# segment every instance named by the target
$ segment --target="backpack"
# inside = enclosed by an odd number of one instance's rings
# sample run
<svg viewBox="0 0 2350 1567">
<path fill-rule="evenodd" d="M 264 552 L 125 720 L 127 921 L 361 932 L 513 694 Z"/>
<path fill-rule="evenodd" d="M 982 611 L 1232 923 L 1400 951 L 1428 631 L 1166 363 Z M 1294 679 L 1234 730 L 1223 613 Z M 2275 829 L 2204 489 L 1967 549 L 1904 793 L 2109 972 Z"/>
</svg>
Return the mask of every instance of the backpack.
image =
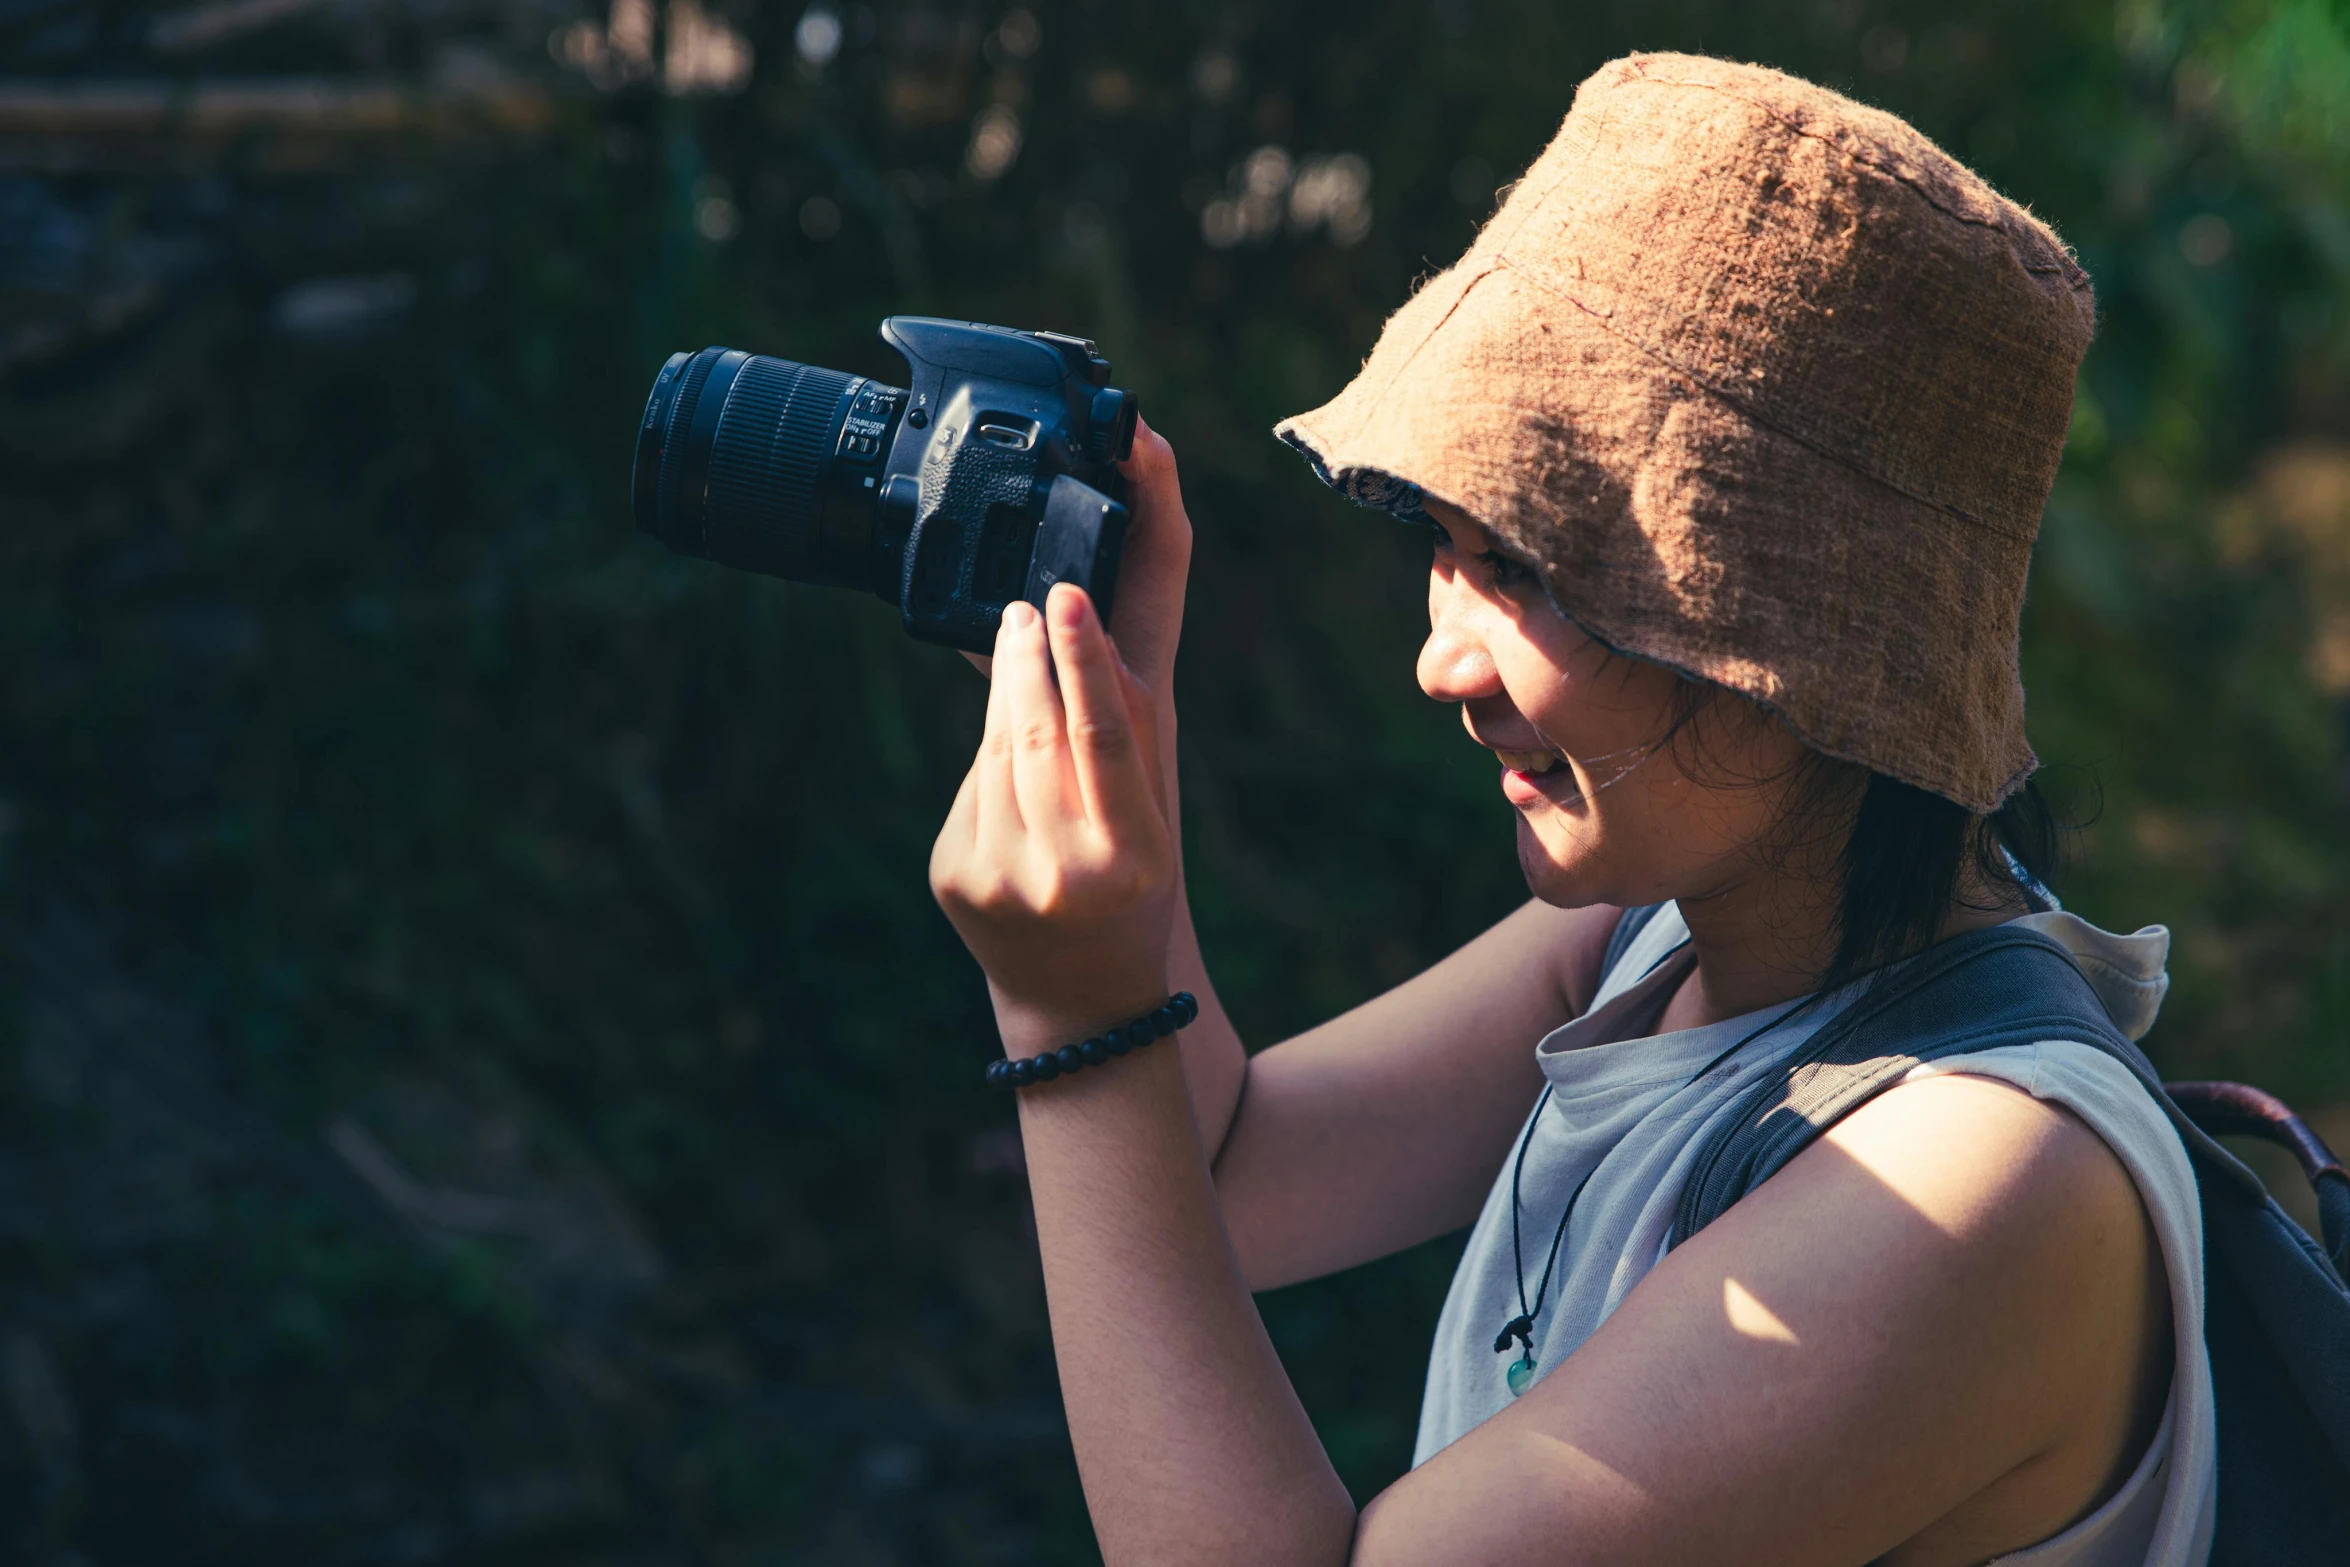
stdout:
<svg viewBox="0 0 2350 1567">
<path fill-rule="evenodd" d="M 1961 1053 L 2059 1039 L 2090 1044 L 2127 1065 L 2167 1114 L 2186 1148 L 2198 1182 L 2204 1235 L 2205 1333 L 2214 1387 L 2219 1463 L 2213 1567 L 2279 1567 L 2350 1562 L 2350 1241 L 2350 1174 L 2288 1106 L 2255 1088 L 2229 1083 L 2162 1083 L 2143 1053 L 2115 1027 L 2067 948 L 2036 932 L 1999 925 L 1951 938 L 1891 971 L 1804 1044 L 1779 1072 L 1759 1084 L 1702 1149 L 1681 1197 L 1669 1245 L 1678 1245 L 1776 1172 L 1837 1121 L 1898 1082 L 1918 1063 Z M 2254 1174 L 2214 1140 L 2214 1134 L 2264 1136 L 2294 1153 L 2320 1200 L 2322 1247 L 2281 1210 Z M 1660 905 L 1626 911 L 1609 945 L 1610 970 Z"/>
</svg>

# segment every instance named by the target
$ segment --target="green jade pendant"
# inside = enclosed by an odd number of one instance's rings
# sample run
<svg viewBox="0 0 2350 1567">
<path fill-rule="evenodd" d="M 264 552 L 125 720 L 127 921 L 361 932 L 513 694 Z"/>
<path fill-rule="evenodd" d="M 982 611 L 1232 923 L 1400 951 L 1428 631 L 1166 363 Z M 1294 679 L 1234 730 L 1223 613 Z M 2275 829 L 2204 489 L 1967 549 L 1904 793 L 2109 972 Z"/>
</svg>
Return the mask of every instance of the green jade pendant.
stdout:
<svg viewBox="0 0 2350 1567">
<path fill-rule="evenodd" d="M 1528 1312 L 1508 1323 L 1494 1341 L 1494 1350 L 1497 1354 L 1505 1352 L 1514 1339 L 1522 1350 L 1519 1358 L 1506 1366 L 1506 1383 L 1513 1399 L 1521 1395 L 1535 1380 L 1536 1365 L 1532 1350 L 1532 1313 Z"/>
</svg>

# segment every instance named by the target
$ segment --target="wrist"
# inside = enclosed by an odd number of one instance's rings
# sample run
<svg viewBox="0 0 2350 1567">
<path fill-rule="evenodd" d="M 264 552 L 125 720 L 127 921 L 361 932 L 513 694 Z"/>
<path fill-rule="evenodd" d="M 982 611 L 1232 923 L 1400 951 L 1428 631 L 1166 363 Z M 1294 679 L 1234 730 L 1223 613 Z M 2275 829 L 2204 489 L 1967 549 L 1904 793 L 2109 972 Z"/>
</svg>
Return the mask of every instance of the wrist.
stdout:
<svg viewBox="0 0 2350 1567">
<path fill-rule="evenodd" d="M 1007 1058 L 1018 1058 L 1076 1043 L 1151 1012 L 1170 998 L 1172 990 L 1163 972 L 1155 976 L 1138 975 L 1105 983 L 1089 983 L 1082 992 L 1058 990 L 1051 996 L 1016 994 L 991 981 L 990 989 L 999 1031 Z"/>
<path fill-rule="evenodd" d="M 1022 1089 L 1049 1084 L 1149 1048 L 1159 1040 L 1170 1038 L 1197 1020 L 1200 1011 L 1195 997 L 1188 993 L 1178 993 L 1156 1007 L 1080 1040 L 1028 1055 L 1013 1055 L 989 1065 L 984 1075 L 989 1085 L 1001 1089 Z"/>
</svg>

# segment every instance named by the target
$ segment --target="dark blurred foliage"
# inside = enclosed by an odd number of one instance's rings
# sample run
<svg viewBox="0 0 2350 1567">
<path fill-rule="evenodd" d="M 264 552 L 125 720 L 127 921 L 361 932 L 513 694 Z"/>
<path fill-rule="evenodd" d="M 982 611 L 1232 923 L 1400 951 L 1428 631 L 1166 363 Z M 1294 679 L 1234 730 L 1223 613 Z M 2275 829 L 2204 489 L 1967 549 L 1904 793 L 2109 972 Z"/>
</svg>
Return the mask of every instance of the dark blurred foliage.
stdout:
<svg viewBox="0 0 2350 1567">
<path fill-rule="evenodd" d="M 921 310 L 1094 334 L 1180 453 L 1201 541 L 1180 687 L 1192 885 L 1217 979 L 1250 1037 L 1268 1042 L 1414 972 L 1522 897 L 1491 770 L 1412 684 L 1422 568 L 1401 531 L 1322 494 L 1266 429 L 1338 387 L 1414 280 L 1451 260 L 1599 62 L 1635 48 L 1693 48 L 1787 66 L 1904 113 L 2059 225 L 2098 280 L 2104 312 L 2027 616 L 2032 729 L 2060 796 L 2093 820 L 2063 891 L 2095 919 L 2177 929 L 2176 993 L 2154 1047 L 2172 1072 L 2244 1076 L 2310 1101 L 2350 1094 L 2345 715 L 2350 682 L 2350 13 L 2331 3 L 1443 0 L 1436 4 L 763 8 L 574 11 L 559 0 L 222 0 L 168 13 L 124 0 L 0 0 L 0 717 L 0 1052 L 0 1554 L 42 1562 L 1064 1562 L 1093 1554 L 1056 1397 L 1009 1110 L 976 1083 L 993 1041 L 981 983 L 926 896 L 925 852 L 978 730 L 980 683 L 949 653 L 905 643 L 886 607 L 673 559 L 633 536 L 624 501 L 631 422 L 665 352 L 718 341 L 886 375 L 876 320 Z M 1401 1470 L 1450 1249 L 1443 1244 L 1263 1304 L 1344 1475 L 1365 1496 Z"/>
</svg>

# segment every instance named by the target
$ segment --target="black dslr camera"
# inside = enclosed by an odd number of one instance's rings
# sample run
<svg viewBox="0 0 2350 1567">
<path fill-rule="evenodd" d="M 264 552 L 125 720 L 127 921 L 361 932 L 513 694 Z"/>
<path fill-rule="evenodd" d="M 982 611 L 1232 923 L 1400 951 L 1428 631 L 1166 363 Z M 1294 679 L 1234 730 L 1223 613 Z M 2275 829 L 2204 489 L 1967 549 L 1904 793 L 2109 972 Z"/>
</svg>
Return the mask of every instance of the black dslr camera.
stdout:
<svg viewBox="0 0 2350 1567">
<path fill-rule="evenodd" d="M 673 550 L 788 579 L 866 589 L 898 607 L 910 636 L 974 651 L 990 650 L 1003 609 L 1018 598 L 1041 607 L 1051 586 L 1065 580 L 1086 589 L 1107 618 L 1128 516 L 1114 465 L 1130 453 L 1139 405 L 1131 393 L 1107 385 L 1111 367 L 1090 341 L 1069 336 L 902 315 L 884 320 L 879 335 L 907 361 L 909 386 L 901 388 L 808 365 L 716 347 L 670 356 L 647 399 L 635 450 L 632 490 L 637 525 Z"/>
</svg>

